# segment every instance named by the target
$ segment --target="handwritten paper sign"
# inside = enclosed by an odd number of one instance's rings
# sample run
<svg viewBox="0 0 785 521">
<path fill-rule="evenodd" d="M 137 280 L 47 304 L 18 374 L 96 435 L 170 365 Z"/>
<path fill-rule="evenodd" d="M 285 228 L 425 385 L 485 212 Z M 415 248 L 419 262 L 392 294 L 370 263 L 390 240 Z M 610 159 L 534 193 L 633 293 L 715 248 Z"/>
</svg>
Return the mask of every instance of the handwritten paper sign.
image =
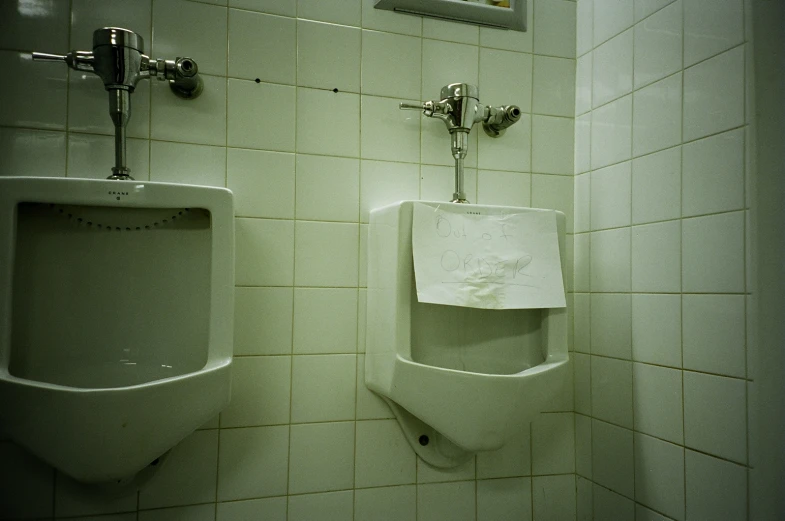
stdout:
<svg viewBox="0 0 785 521">
<path fill-rule="evenodd" d="M 413 209 L 413 221 L 412 240 L 417 297 L 419 302 L 489 309 L 559 308 L 566 307 L 561 267 L 555 212 L 535 211 L 503 215 L 476 215 L 469 213 L 467 209 L 443 206 L 438 208 L 416 202 Z"/>
</svg>

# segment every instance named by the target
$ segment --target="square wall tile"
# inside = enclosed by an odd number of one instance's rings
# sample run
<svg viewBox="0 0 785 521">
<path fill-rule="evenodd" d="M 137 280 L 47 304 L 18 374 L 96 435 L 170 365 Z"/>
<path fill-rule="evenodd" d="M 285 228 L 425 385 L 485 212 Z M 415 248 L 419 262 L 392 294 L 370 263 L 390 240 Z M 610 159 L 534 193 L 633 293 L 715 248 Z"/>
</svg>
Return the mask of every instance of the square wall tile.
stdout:
<svg viewBox="0 0 785 521">
<path fill-rule="evenodd" d="M 4 29 L 0 38 L 0 48 L 7 49 L 45 49 L 49 52 L 63 54 L 69 51 L 69 4 L 55 3 L 41 5 L 31 8 L 25 8 L 25 5 L 14 2 L 7 2 L 0 5 L 0 18 L 5 21 Z M 93 10 L 85 8 L 86 1 L 78 1 L 74 3 L 73 9 L 83 16 L 87 15 L 98 6 L 93 6 Z M 147 12 L 148 19 L 147 36 L 149 36 L 149 18 L 150 12 L 148 7 Z M 91 35 L 94 27 L 102 27 L 108 24 L 90 26 Z M 138 11 L 144 12 L 145 8 Z"/>
<path fill-rule="evenodd" d="M 681 74 L 677 74 L 636 91 L 633 97 L 634 108 L 633 117 L 633 157 L 638 156 L 677 145 L 681 142 L 682 110 L 682 79 Z"/>
<path fill-rule="evenodd" d="M 223 146 L 226 145 L 227 125 L 227 82 L 225 78 L 203 76 L 204 91 L 197 99 L 187 100 L 174 96 L 165 81 L 151 84 L 151 117 L 150 138 L 159 140 Z M 229 110 L 230 117 L 232 107 L 230 103 Z"/>
<path fill-rule="evenodd" d="M 573 117 L 575 112 L 575 60 L 535 55 L 533 61 L 533 91 L 532 112 L 539 114 L 569 117 Z"/>
<path fill-rule="evenodd" d="M 139 509 L 184 505 L 216 501 L 216 467 L 218 460 L 218 430 L 208 430 L 195 432 L 184 439 L 169 454 L 165 463 L 151 480 L 150 485 L 139 492 Z"/>
<path fill-rule="evenodd" d="M 292 328 L 293 292 L 291 288 L 269 288 L 239 287 L 235 290 L 234 325 L 234 355 L 259 355 L 290 354 L 292 350 Z"/>
<path fill-rule="evenodd" d="M 592 417 L 632 429 L 633 424 L 633 399 L 632 376 L 632 362 L 597 356 L 592 356 L 591 365 L 592 395 Z"/>
<path fill-rule="evenodd" d="M 684 397 L 685 445 L 700 451 L 745 464 L 747 459 L 746 390 L 746 382 L 742 380 L 685 371 L 684 376 Z"/>
<path fill-rule="evenodd" d="M 297 0 L 228 0 L 228 6 L 233 7 L 292 17 L 296 16 L 297 4 Z"/>
<path fill-rule="evenodd" d="M 487 27 L 480 27 L 480 46 L 485 47 L 496 48 L 531 53 L 533 49 L 533 35 L 531 30 L 526 32 L 513 31 L 498 29 Z M 533 20 L 533 2 L 527 2 L 527 20 Z"/>
<path fill-rule="evenodd" d="M 682 69 L 682 2 L 678 1 L 661 10 L 634 27 L 634 71 L 635 89 L 661 79 Z"/>
<path fill-rule="evenodd" d="M 423 38 L 439 40 L 451 41 L 459 43 L 464 43 L 472 45 L 478 45 L 479 41 L 479 27 L 471 24 L 467 24 L 445 20 L 423 17 Z"/>
<path fill-rule="evenodd" d="M 591 304 L 590 294 L 582 293 L 575 293 L 573 297 L 573 315 L 574 343 L 575 351 L 583 353 L 590 353 Z"/>
<path fill-rule="evenodd" d="M 362 24 L 363 28 L 371 29 L 415 36 L 422 36 L 422 18 L 413 16 L 401 16 L 397 13 L 389 11 L 374 9 L 375 0 L 362 0 Z"/>
<path fill-rule="evenodd" d="M 630 228 L 625 228 L 591 233 L 591 291 L 625 292 L 630 290 Z"/>
<path fill-rule="evenodd" d="M 592 116 L 591 145 L 591 165 L 593 169 L 599 168 L 630 159 L 631 155 L 632 131 L 632 96 L 626 96 L 593 111 Z"/>
<path fill-rule="evenodd" d="M 632 352 L 633 360 L 672 367 L 681 367 L 682 356 L 681 321 L 681 295 L 657 295 L 632 295 Z"/>
<path fill-rule="evenodd" d="M 603 487 L 595 484 L 593 487 L 593 497 L 594 519 L 620 521 L 633 521 L 634 515 L 634 502 L 629 499 Z"/>
<path fill-rule="evenodd" d="M 575 440 L 576 474 L 584 476 L 590 479 L 592 475 L 591 446 L 591 418 L 580 414 L 575 414 Z"/>
<path fill-rule="evenodd" d="M 241 217 L 253 217 L 290 219 L 294 217 L 295 177 L 295 154 L 231 148 L 227 148 L 227 187 L 233 191 L 234 199 L 235 215 Z"/>
<path fill-rule="evenodd" d="M 383 419 L 388 419 L 394 417 L 390 408 L 384 400 L 380 396 L 368 389 L 365 383 L 365 354 L 357 354 L 357 386 L 356 391 L 357 395 L 356 410 L 356 420 Z"/>
<path fill-rule="evenodd" d="M 420 131 L 422 114 L 418 111 L 405 111 L 399 110 L 398 105 L 401 99 L 385 98 L 362 95 L 361 100 L 361 158 L 370 159 L 416 163 L 420 162 Z"/>
<path fill-rule="evenodd" d="M 3 518 L 8 519 L 31 519 L 43 517 L 50 517 L 54 514 L 53 510 L 54 484 L 55 472 L 53 468 L 39 460 L 17 445 L 9 441 L 0 443 L 0 456 L 3 462 L 2 474 L 0 474 L 0 496 L 3 506 Z"/>
<path fill-rule="evenodd" d="M 553 0 L 545 2 L 537 2 L 534 6 L 534 18 L 537 24 L 534 33 L 534 53 L 538 54 L 568 58 L 574 58 L 576 51 L 576 3 L 568 0 Z"/>
<path fill-rule="evenodd" d="M 578 58 L 576 62 L 576 104 L 575 111 L 576 115 L 584 114 L 591 110 L 592 106 L 593 78 L 593 53 L 589 53 Z"/>
<path fill-rule="evenodd" d="M 150 144 L 150 181 L 166 182 L 219 187 L 225 187 L 226 169 L 226 149 L 222 147 L 153 141 Z"/>
<path fill-rule="evenodd" d="M 215 517 L 215 509 L 214 505 L 196 505 L 139 512 L 139 520 L 144 521 L 214 521 Z"/>
<path fill-rule="evenodd" d="M 368 489 L 355 489 L 354 520 L 359 521 L 367 520 L 384 521 L 416 521 L 416 486 L 381 487 Z"/>
<path fill-rule="evenodd" d="M 367 94 L 405 99 L 420 99 L 422 74 L 422 40 L 414 37 L 383 32 L 362 30 L 362 61 L 361 65 L 362 77 L 361 89 L 363 94 Z"/>
<path fill-rule="evenodd" d="M 623 31 L 627 29 L 633 25 L 633 3 L 628 0 L 594 0 L 593 18 L 594 20 L 593 41 L 595 47 Z"/>
<path fill-rule="evenodd" d="M 360 97 L 356 94 L 301 88 L 297 88 L 297 130 L 296 145 L 298 153 L 352 157 L 359 157 L 360 149 Z"/>
<path fill-rule="evenodd" d="M 361 164 L 361 170 L 360 221 L 368 224 L 371 210 L 402 200 L 419 199 L 419 186 L 420 168 L 414 164 L 410 164 L 363 160 Z"/>
<path fill-rule="evenodd" d="M 689 66 L 726 50 L 744 41 L 744 2 L 740 0 L 717 0 L 710 2 L 706 0 L 684 0 L 684 29 L 685 33 L 684 50 L 685 66 Z"/>
<path fill-rule="evenodd" d="M 628 359 L 631 357 L 631 297 L 627 294 L 609 294 L 593 293 L 591 297 L 591 350 L 592 354 Z"/>
<path fill-rule="evenodd" d="M 686 142 L 742 125 L 744 120 L 744 47 L 738 47 L 688 69 L 684 73 L 684 108 L 683 137 Z"/>
<path fill-rule="evenodd" d="M 646 434 L 667 440 L 677 444 L 683 444 L 683 413 L 682 374 L 680 370 L 639 363 L 634 363 L 633 368 L 633 404 L 635 429 Z"/>
<path fill-rule="evenodd" d="M 593 483 L 586 479 L 577 476 L 576 483 L 576 493 L 577 497 L 576 516 L 576 521 L 593 521 L 594 517 L 593 506 L 593 500 L 592 493 Z"/>
<path fill-rule="evenodd" d="M 575 476 L 571 475 L 542 476 L 532 478 L 533 504 L 533 520 L 553 520 L 574 519 L 576 506 L 576 499 Z"/>
<path fill-rule="evenodd" d="M 357 26 L 361 25 L 361 0 L 297 0 L 297 17 L 344 25 Z"/>
<path fill-rule="evenodd" d="M 745 289 L 744 270 L 744 211 L 682 220 L 682 291 L 689 292 L 742 293 Z"/>
<path fill-rule="evenodd" d="M 107 92 L 104 87 L 103 81 L 95 74 L 83 71 L 69 71 L 68 78 L 68 130 L 74 132 L 96 133 L 101 134 L 114 135 L 114 126 L 111 119 L 107 114 Z M 132 115 L 127 124 L 126 131 L 128 137 L 145 138 L 150 138 L 150 113 L 151 91 L 150 81 L 141 81 L 137 86 L 132 96 Z"/>
<path fill-rule="evenodd" d="M 531 203 L 532 207 L 558 210 L 565 214 L 566 222 L 566 234 L 573 233 L 573 224 L 574 220 L 573 211 L 573 202 L 574 198 L 573 191 L 574 184 L 573 177 L 549 175 L 532 174 L 532 199 Z"/>
<path fill-rule="evenodd" d="M 248 427 L 264 425 L 279 425 L 289 423 L 290 408 L 291 370 L 292 363 L 290 356 L 244 356 L 234 358 L 232 369 L 232 397 L 229 406 L 220 413 L 220 424 L 222 428 L 239 427 Z"/>
<path fill-rule="evenodd" d="M 417 521 L 471 521 L 475 519 L 476 505 L 476 488 L 474 480 L 465 482 L 428 484 L 418 485 L 417 490 Z"/>
<path fill-rule="evenodd" d="M 577 233 L 587 232 L 591 230 L 590 219 L 590 202 L 591 198 L 590 185 L 590 173 L 588 173 L 574 176 L 574 232 Z"/>
<path fill-rule="evenodd" d="M 294 225 L 292 221 L 236 218 L 235 223 L 235 283 L 239 286 L 289 286 L 293 284 L 294 261 Z"/>
<path fill-rule="evenodd" d="M 359 222 L 359 186 L 360 180 L 359 169 L 360 161 L 356 159 L 298 154 L 296 161 L 296 218 L 306 220 L 340 221 Z"/>
<path fill-rule="evenodd" d="M 745 174 L 744 129 L 739 129 L 690 143 L 683 147 L 683 215 L 688 216 L 721 212 L 744 208 L 744 180 Z"/>
<path fill-rule="evenodd" d="M 221 431 L 218 470 L 218 500 L 222 501 L 284 495 L 287 491 L 288 448 L 289 442 L 289 426 L 273 426 L 238 429 L 229 429 Z"/>
<path fill-rule="evenodd" d="M 680 147 L 675 147 L 657 153 L 634 159 L 632 163 L 632 223 L 637 224 L 679 218 L 681 214 L 681 166 L 682 156 Z"/>
<path fill-rule="evenodd" d="M 522 114 L 519 122 L 507 129 L 503 139 L 497 139 L 478 132 L 477 160 L 478 168 L 492 170 L 502 170 L 520 172 L 531 172 L 531 153 L 530 155 L 532 137 L 531 133 L 532 119 L 528 114 Z M 472 151 L 470 147 L 468 154 L 471 155 Z M 427 161 L 423 157 L 423 162 Z M 450 165 L 454 164 L 453 160 Z"/>
<path fill-rule="evenodd" d="M 358 281 L 359 224 L 332 223 L 305 221 L 298 221 L 295 226 L 295 285 L 303 286 L 357 287 Z"/>
<path fill-rule="evenodd" d="M 13 81 L 4 81 L 0 87 L 0 95 L 4 101 L 3 109 L 0 113 L 0 125 L 57 130 L 66 130 L 68 71 L 65 67 L 48 64 L 34 63 L 30 54 L 12 51 L 0 51 L 0 66 Z"/>
<path fill-rule="evenodd" d="M 357 438 L 356 449 L 355 486 L 359 488 L 411 484 L 416 482 L 416 456 L 404 436 L 396 420 L 384 420 L 358 421 L 356 428 Z"/>
<path fill-rule="evenodd" d="M 0 176 L 29 176 L 64 177 L 66 169 L 66 133 L 57 131 L 46 131 L 6 128 L 0 128 L 0 154 L 3 158 L 0 168 Z"/>
<path fill-rule="evenodd" d="M 633 85 L 633 30 L 628 30 L 597 47 L 593 52 L 592 107 L 598 107 L 631 92 Z"/>
<path fill-rule="evenodd" d="M 683 295 L 683 318 L 684 368 L 742 378 L 746 377 L 745 306 L 745 295 Z"/>
<path fill-rule="evenodd" d="M 636 521 L 670 521 L 670 519 L 643 506 L 639 504 L 635 504 L 635 516 Z"/>
<path fill-rule="evenodd" d="M 277 497 L 275 498 L 270 498 L 218 503 L 216 511 L 216 521 L 233 521 L 241 519 L 263 519 L 266 521 L 286 521 L 287 511 L 287 504 L 286 497 Z"/>
<path fill-rule="evenodd" d="M 747 517 L 748 473 L 746 468 L 736 464 L 714 458 L 710 456 L 686 449 L 686 489 L 687 493 L 686 508 L 687 519 L 719 519 L 724 518 L 745 521 Z"/>
<path fill-rule="evenodd" d="M 591 230 L 598 230 L 630 225 L 631 216 L 631 163 L 627 161 L 622 163 L 591 172 Z"/>
<path fill-rule="evenodd" d="M 570 118 L 564 118 L 533 115 L 532 120 L 532 172 L 542 173 L 572 175 L 574 171 L 574 161 L 573 156 L 570 152 L 574 149 L 574 120 Z"/>
<path fill-rule="evenodd" d="M 66 168 L 68 177 L 81 178 L 88 178 L 104 180 L 111 173 L 110 166 L 114 164 L 114 137 L 90 134 L 68 133 L 67 163 Z M 138 180 L 145 180 L 149 178 L 149 141 L 138 139 L 127 139 L 127 165 L 130 169 L 133 176 Z"/>
<path fill-rule="evenodd" d="M 586 292 L 590 291 L 590 264 L 591 260 L 590 256 L 591 234 L 585 233 L 574 236 L 574 291 Z"/>
<path fill-rule="evenodd" d="M 507 479 L 487 480 L 477 481 L 477 521 L 491 521 L 503 519 L 512 519 L 523 520 L 530 519 L 532 507 L 531 496 L 531 478 L 509 478 Z"/>
<path fill-rule="evenodd" d="M 156 0 L 153 4 L 153 32 L 151 57 L 166 57 L 187 56 L 193 58 L 199 66 L 199 71 L 204 74 L 225 76 L 227 72 L 227 9 L 218 6 L 180 0 Z M 206 83 L 203 95 L 209 91 Z"/>
<path fill-rule="evenodd" d="M 635 497 L 636 501 L 660 511 L 678 520 L 684 519 L 685 498 L 684 485 L 684 448 L 636 432 L 634 441 L 635 447 Z"/>
<path fill-rule="evenodd" d="M 513 172 L 483 171 L 479 174 L 475 168 L 465 168 L 464 173 L 464 191 L 468 200 L 473 202 L 514 206 L 529 206 L 529 197 L 530 175 Z M 454 167 L 426 165 L 420 165 L 420 200 L 442 201 L 450 199 L 455 190 L 455 174 Z"/>
<path fill-rule="evenodd" d="M 485 170 L 477 172 L 477 203 L 482 204 L 528 207 L 531 203 L 530 189 L 532 175 L 522 173 Z M 450 193 L 454 192 L 454 170 L 447 167 L 439 167 L 421 166 L 423 185 L 422 198 L 426 200 L 447 200 Z M 430 171 L 436 169 L 444 169 L 444 182 L 437 197 L 430 197 L 431 190 L 425 190 L 426 179 Z M 470 187 L 466 186 L 465 190 L 470 201 L 472 201 Z"/>
<path fill-rule="evenodd" d="M 576 412 L 587 415 L 591 415 L 591 355 L 577 353 L 573 353 L 575 370 L 574 371 L 575 403 Z"/>
<path fill-rule="evenodd" d="M 681 288 L 681 225 L 680 220 L 632 227 L 632 292 L 679 292 Z"/>
<path fill-rule="evenodd" d="M 438 99 L 441 88 L 451 83 L 462 82 L 477 85 L 479 78 L 479 48 L 475 46 L 435 40 L 425 39 L 422 42 L 422 99 Z"/>
<path fill-rule="evenodd" d="M 575 426 L 573 413 L 548 413 L 537 416 L 532 422 L 532 475 L 566 474 L 575 472 Z"/>
<path fill-rule="evenodd" d="M 532 55 L 496 49 L 480 48 L 479 79 L 479 88 L 482 93 L 483 103 L 494 106 L 514 104 L 519 106 L 522 112 L 531 112 L 532 90 Z"/>
<path fill-rule="evenodd" d="M 574 171 L 575 174 L 587 172 L 591 169 L 591 111 L 575 119 Z"/>
<path fill-rule="evenodd" d="M 359 28 L 305 20 L 297 20 L 297 84 L 306 87 L 360 93 L 361 33 Z M 309 115 L 312 117 L 318 113 Z"/>
<path fill-rule="evenodd" d="M 292 364 L 292 403 L 291 422 L 296 423 L 329 421 L 353 420 L 355 415 L 356 355 L 312 355 L 294 356 Z"/>
<path fill-rule="evenodd" d="M 476 460 L 477 478 L 482 479 L 524 476 L 531 476 L 531 439 L 530 430 L 528 427 L 516 432 L 501 448 L 494 451 L 484 451 L 477 454 Z"/>
<path fill-rule="evenodd" d="M 310 521 L 316 519 L 323 521 L 342 521 L 351 519 L 353 511 L 353 491 L 347 489 L 346 491 L 297 495 L 288 496 L 288 516 L 287 521 Z"/>
<path fill-rule="evenodd" d="M 454 159 L 451 153 L 451 138 L 448 132 L 445 132 L 445 126 L 440 122 L 431 118 L 421 118 L 421 163 L 454 167 Z M 481 132 L 471 132 L 468 138 L 467 145 L 467 155 L 465 159 L 465 165 L 468 169 L 477 167 L 478 159 L 478 137 Z M 514 145 L 529 150 L 529 144 L 530 137 L 526 137 L 525 144 L 518 143 Z M 529 129 L 526 133 L 530 132 L 530 117 L 526 114 L 522 114 L 526 125 Z M 521 125 L 520 121 L 511 127 L 511 130 Z M 520 157 L 521 151 L 517 152 L 516 157 Z M 519 171 L 529 171 L 523 170 L 515 168 Z M 506 138 L 497 141 L 505 141 Z"/>
<path fill-rule="evenodd" d="M 675 0 L 634 0 L 634 9 L 635 21 L 637 22 L 645 18 L 673 2 Z"/>
<path fill-rule="evenodd" d="M 289 494 L 296 494 L 348 489 L 354 487 L 354 447 L 355 435 L 354 422 L 329 423 L 298 425 L 292 425 L 291 430 L 289 461 Z"/>
<path fill-rule="evenodd" d="M 457 466 L 452 468 L 438 468 L 430 465 L 420 458 L 417 459 L 417 484 L 425 483 L 446 482 L 465 481 L 475 479 L 476 471 L 476 465 L 475 458 L 473 457 Z"/>
<path fill-rule="evenodd" d="M 592 458 L 593 480 L 597 483 L 629 498 L 634 498 L 634 460 L 633 437 L 632 431 L 593 419 L 592 424 Z"/>
<path fill-rule="evenodd" d="M 295 19 L 243 10 L 229 9 L 229 34 L 228 76 L 247 79 L 259 79 L 264 82 L 279 83 L 294 85 L 296 77 L 297 51 L 297 29 Z M 264 48 L 264 52 L 258 51 Z"/>
<path fill-rule="evenodd" d="M 576 11 L 576 55 L 580 56 L 592 50 L 593 46 L 593 0 L 581 0 L 577 2 Z"/>
<path fill-rule="evenodd" d="M 228 123 L 227 144 L 232 147 L 273 150 L 291 152 L 295 150 L 295 88 L 291 86 L 232 79 L 229 79 Z"/>
<path fill-rule="evenodd" d="M 293 351 L 297 354 L 342 353 L 356 353 L 357 337 L 357 316 L 358 298 L 356 289 L 330 288 L 296 288 L 294 294 L 294 336 Z"/>
</svg>

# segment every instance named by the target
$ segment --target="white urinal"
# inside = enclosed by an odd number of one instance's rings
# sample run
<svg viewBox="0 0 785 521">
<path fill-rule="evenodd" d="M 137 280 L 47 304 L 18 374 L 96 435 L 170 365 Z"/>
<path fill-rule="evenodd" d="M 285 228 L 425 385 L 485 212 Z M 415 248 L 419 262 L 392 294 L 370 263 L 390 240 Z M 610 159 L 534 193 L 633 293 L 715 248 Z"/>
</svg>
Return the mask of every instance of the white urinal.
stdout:
<svg viewBox="0 0 785 521">
<path fill-rule="evenodd" d="M 224 408 L 229 403 L 233 324 L 233 212 L 231 192 L 225 189 L 148 182 L 16 177 L 0 179 L 0 432 L 63 472 L 83 482 L 127 481 Z"/>
<path fill-rule="evenodd" d="M 371 211 L 369 230 L 366 361 L 365 383 L 367 387 L 384 398 L 391 407 L 410 444 L 425 461 L 437 467 L 454 467 L 478 452 L 498 449 L 531 421 L 538 412 L 563 407 L 559 401 L 569 392 L 567 314 L 565 309 L 532 309 L 490 310 L 419 303 L 416 296 L 412 252 L 412 217 L 414 203 L 479 214 L 493 215 L 546 211 L 536 209 L 415 201 L 404 201 Z M 557 212 L 560 257 L 564 266 L 565 217 L 563 213 Z"/>
</svg>

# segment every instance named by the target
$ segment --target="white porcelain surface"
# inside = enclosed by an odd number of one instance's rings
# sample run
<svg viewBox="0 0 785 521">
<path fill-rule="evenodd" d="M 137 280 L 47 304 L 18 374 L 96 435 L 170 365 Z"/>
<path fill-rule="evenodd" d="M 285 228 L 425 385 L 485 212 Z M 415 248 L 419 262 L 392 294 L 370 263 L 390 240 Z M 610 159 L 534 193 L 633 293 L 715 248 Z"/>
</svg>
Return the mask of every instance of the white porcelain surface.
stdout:
<svg viewBox="0 0 785 521">
<path fill-rule="evenodd" d="M 744 47 L 738 47 L 725 53 L 710 59 L 686 70 L 684 74 L 684 125 L 683 136 L 685 141 L 692 140 L 742 125 L 744 121 Z"/>
<path fill-rule="evenodd" d="M 292 221 L 238 218 L 236 222 L 236 262 L 235 283 L 239 286 L 291 286 L 293 281 L 294 249 L 294 226 Z"/>
<path fill-rule="evenodd" d="M 403 111 L 398 109 L 399 99 L 362 95 L 361 100 L 361 141 L 360 154 L 363 159 L 369 159 L 418 163 L 420 159 L 420 139 L 421 119 L 425 119 L 418 111 Z M 425 124 L 434 123 L 428 120 Z"/>
<path fill-rule="evenodd" d="M 502 50 L 480 48 L 479 77 L 480 100 L 482 104 L 495 106 L 515 104 L 519 106 L 523 112 L 531 112 L 532 88 L 532 55 Z"/>
<path fill-rule="evenodd" d="M 592 420 L 592 458 L 593 480 L 597 483 L 629 498 L 634 497 L 634 460 L 633 437 L 632 431 L 600 421 Z"/>
<path fill-rule="evenodd" d="M 632 292 L 646 292 L 677 293 L 681 288 L 681 225 L 679 221 L 668 222 L 632 227 Z"/>
<path fill-rule="evenodd" d="M 627 161 L 616 165 L 593 171 L 591 175 L 591 230 L 598 230 L 630 225 L 631 162 Z"/>
<path fill-rule="evenodd" d="M 677 444 L 683 444 L 683 409 L 682 374 L 679 370 L 639 363 L 634 363 L 633 368 L 633 393 L 634 421 L 636 430 Z"/>
<path fill-rule="evenodd" d="M 422 40 L 416 37 L 366 30 L 362 30 L 362 61 L 361 65 L 362 83 L 362 93 L 383 96 L 388 96 L 405 99 L 420 99 L 422 66 Z"/>
<path fill-rule="evenodd" d="M 295 285 L 302 286 L 356 287 L 358 279 L 358 254 L 359 228 L 358 224 L 298 221 L 295 226 L 295 260 L 294 271 Z"/>
<path fill-rule="evenodd" d="M 616 358 L 631 359 L 631 300 L 629 295 L 623 294 L 607 294 L 593 293 L 591 297 L 591 352 L 598 355 L 609 356 Z"/>
<path fill-rule="evenodd" d="M 289 288 L 238 287 L 235 291 L 235 309 L 234 354 L 239 355 L 264 355 L 287 354 L 292 352 L 293 289 Z"/>
<path fill-rule="evenodd" d="M 151 112 L 150 135 L 151 139 L 223 146 L 226 145 L 227 117 L 227 87 L 225 78 L 203 76 L 204 92 L 195 100 L 185 100 L 172 95 L 171 90 L 165 82 L 156 82 L 151 84 Z M 230 115 L 232 101 L 230 97 Z"/>
<path fill-rule="evenodd" d="M 685 65 L 689 66 L 726 50 L 744 41 L 744 2 L 740 0 L 684 0 L 684 28 L 685 34 L 684 51 Z"/>
<path fill-rule="evenodd" d="M 297 0 L 297 14 L 299 18 L 303 18 L 345 25 L 359 26 L 361 21 L 361 0 Z"/>
<path fill-rule="evenodd" d="M 592 107 L 597 107 L 631 92 L 633 84 L 633 30 L 628 30 L 596 48 L 593 52 L 593 76 Z"/>
<path fill-rule="evenodd" d="M 681 216 L 682 166 L 682 154 L 679 146 L 656 153 L 634 159 L 632 163 L 632 224 L 639 224 L 678 218 Z"/>
<path fill-rule="evenodd" d="M 710 519 L 725 516 L 743 521 L 747 519 L 748 470 L 744 467 L 690 450 L 686 450 L 686 488 L 687 494 L 686 511 L 688 519 Z"/>
<path fill-rule="evenodd" d="M 575 64 L 574 60 L 535 55 L 533 61 L 533 92 L 532 109 L 534 113 L 558 116 L 573 117 L 575 98 L 574 92 L 575 78 Z"/>
<path fill-rule="evenodd" d="M 688 144 L 683 147 L 683 215 L 688 216 L 713 213 L 744 208 L 744 131 L 739 129 Z"/>
<path fill-rule="evenodd" d="M 360 86 L 360 62 L 361 34 L 359 29 L 355 28 L 325 23 L 302 20 L 297 21 L 297 84 L 301 86 L 331 90 L 336 88 L 340 91 L 359 92 Z"/>
<path fill-rule="evenodd" d="M 417 459 L 417 484 L 426 483 L 451 482 L 473 480 L 476 474 L 476 467 L 475 458 L 470 458 L 465 462 L 453 468 L 437 468 L 429 465 L 419 458 Z"/>
<path fill-rule="evenodd" d="M 297 152 L 301 153 L 355 157 L 359 157 L 360 147 L 360 95 L 303 88 L 297 88 Z M 313 114 L 320 114 L 319 118 L 314 118 Z"/>
<path fill-rule="evenodd" d="M 295 87 L 289 86 L 233 79 L 228 79 L 228 112 L 227 145 L 233 147 L 291 152 L 295 151 Z M 256 102 L 263 98 L 264 104 Z"/>
<path fill-rule="evenodd" d="M 290 153 L 273 152 L 232 148 L 227 148 L 227 186 L 235 195 L 235 212 L 237 217 L 251 217 L 292 219 L 295 214 L 295 155 Z"/>
<path fill-rule="evenodd" d="M 682 289 L 686 292 L 740 293 L 744 291 L 744 212 L 728 213 L 682 220 Z"/>
<path fill-rule="evenodd" d="M 681 297 L 677 295 L 632 295 L 632 356 L 635 361 L 680 368 L 682 363 L 681 334 Z"/>
<path fill-rule="evenodd" d="M 288 448 L 289 442 L 289 426 L 272 426 L 241 429 L 230 429 L 222 432 L 220 440 L 218 472 L 218 500 L 223 501 L 285 495 L 287 488 L 287 473 L 289 458 Z"/>
<path fill-rule="evenodd" d="M 663 78 L 682 69 L 682 0 L 678 0 L 635 26 L 634 33 L 634 75 L 635 89 Z"/>
<path fill-rule="evenodd" d="M 243 356 L 235 359 L 233 364 L 232 385 L 234 396 L 229 406 L 221 413 L 220 424 L 222 428 L 259 426 L 264 425 L 276 425 L 288 423 L 290 412 L 289 404 L 291 384 L 292 362 L 288 356 Z"/>
<path fill-rule="evenodd" d="M 630 290 L 630 271 L 631 267 L 630 244 L 630 228 L 624 228 L 591 233 L 591 291 L 614 291 L 621 292 Z"/>
<path fill-rule="evenodd" d="M 634 157 L 677 145 L 681 142 L 682 112 L 682 81 L 681 74 L 677 74 L 636 91 L 633 97 L 633 153 Z"/>
<path fill-rule="evenodd" d="M 632 125 L 632 96 L 627 96 L 597 109 L 592 112 L 591 140 L 591 167 L 595 169 L 629 159 L 631 155 Z"/>
<path fill-rule="evenodd" d="M 259 78 L 261 81 L 294 85 L 296 76 L 297 50 L 297 31 L 295 19 L 236 9 L 229 9 L 228 48 L 228 75 L 235 78 L 254 79 Z"/>
<path fill-rule="evenodd" d="M 353 471 L 354 463 L 355 428 L 353 422 L 337 422 L 302 425 L 294 425 L 291 428 L 289 472 L 289 494 L 297 494 L 311 492 L 319 492 L 352 488 L 354 483 Z"/>
<path fill-rule="evenodd" d="M 340 521 L 351 518 L 353 509 L 353 491 L 341 491 L 316 494 L 305 494 L 288 497 L 288 521 L 306 521 L 317 519 L 328 521 Z"/>
<path fill-rule="evenodd" d="M 572 150 L 574 146 L 574 120 L 570 118 L 562 118 L 534 115 L 532 119 L 532 163 L 531 168 L 533 172 L 553 174 L 572 175 L 574 168 L 573 157 L 569 154 L 563 154 L 564 150 Z"/>
<path fill-rule="evenodd" d="M 356 159 L 297 154 L 296 187 L 296 218 L 306 220 L 345 221 L 357 221 L 359 216 L 360 162 Z"/>
<path fill-rule="evenodd" d="M 632 362 L 597 356 L 593 356 L 591 361 L 592 385 L 592 417 L 631 429 L 633 424 L 632 395 Z M 596 466 L 596 458 L 593 462 Z M 620 476 L 613 479 L 621 479 Z"/>
<path fill-rule="evenodd" d="M 744 378 L 746 374 L 745 366 L 746 358 L 745 325 L 745 297 L 741 295 L 683 295 L 683 316 L 684 368 L 712 373 Z"/>
<path fill-rule="evenodd" d="M 742 463 L 746 463 L 747 457 L 746 443 L 747 427 L 744 419 L 746 416 L 746 383 L 742 380 L 684 371 L 684 399 L 685 445 L 697 450 Z"/>
</svg>

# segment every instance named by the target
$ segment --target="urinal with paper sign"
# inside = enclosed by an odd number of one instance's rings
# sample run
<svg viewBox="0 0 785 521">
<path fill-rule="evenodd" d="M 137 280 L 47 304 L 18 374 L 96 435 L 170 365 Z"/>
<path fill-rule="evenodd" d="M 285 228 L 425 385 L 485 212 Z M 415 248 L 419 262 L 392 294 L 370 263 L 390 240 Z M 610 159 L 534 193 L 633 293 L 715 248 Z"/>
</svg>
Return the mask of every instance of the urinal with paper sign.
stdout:
<svg viewBox="0 0 785 521">
<path fill-rule="evenodd" d="M 369 234 L 366 362 L 365 385 L 384 398 L 391 407 L 413 449 L 430 465 L 453 468 L 477 452 L 498 449 L 540 412 L 557 406 L 569 383 L 566 313 L 562 272 L 565 244 L 565 214 L 539 209 L 416 201 L 404 201 L 371 211 Z"/>
</svg>

